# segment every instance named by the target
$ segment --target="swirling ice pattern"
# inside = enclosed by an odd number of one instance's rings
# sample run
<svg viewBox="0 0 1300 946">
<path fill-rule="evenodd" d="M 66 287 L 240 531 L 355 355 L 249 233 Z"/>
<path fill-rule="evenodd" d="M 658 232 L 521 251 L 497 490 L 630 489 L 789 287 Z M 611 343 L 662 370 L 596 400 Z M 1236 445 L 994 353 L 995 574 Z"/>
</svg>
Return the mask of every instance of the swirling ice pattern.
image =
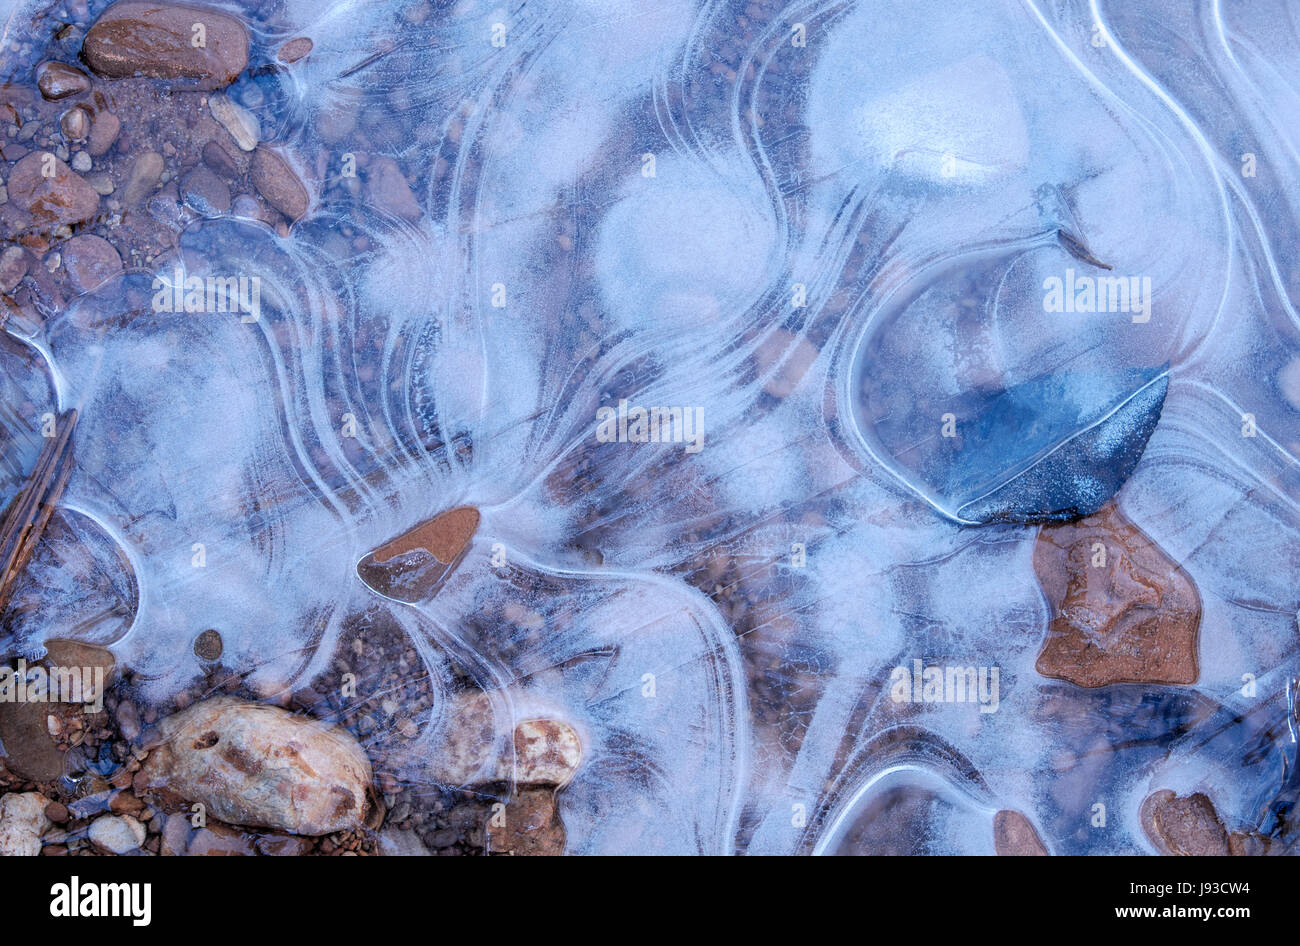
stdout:
<svg viewBox="0 0 1300 946">
<path fill-rule="evenodd" d="M 286 239 L 250 222 L 208 221 L 184 234 L 188 271 L 259 274 L 264 288 L 260 322 L 189 315 L 138 317 L 152 273 L 80 299 L 6 353 L 12 378 L 30 378 L 36 351 L 53 383 L 4 380 L 5 428 L 26 426 L 14 403 L 80 408 L 76 461 L 64 505 L 97 524 L 130 562 L 139 600 L 112 647 L 161 700 L 201 671 L 188 642 L 219 619 L 230 660 L 268 695 L 325 671 L 348 616 L 387 611 L 424 660 L 438 699 L 404 765 L 407 778 L 438 779 L 432 753 L 457 687 L 483 688 L 504 720 L 541 706 L 579 728 L 587 758 L 560 798 L 570 852 L 791 852 L 852 850 L 855 821 L 899 786 L 932 794 L 930 851 L 991 852 L 991 815 L 1004 807 L 1029 813 L 1055 853 L 1146 851 L 1136 809 L 1151 789 L 1212 785 L 1226 818 L 1260 827 L 1295 763 L 1285 690 L 1296 674 L 1300 565 L 1300 268 L 1300 34 L 1293 4 L 1204 2 L 1177 12 L 1158 2 L 736 2 L 557 0 L 497 6 L 466 0 L 411 17 L 403 4 L 287 2 L 272 21 L 251 20 L 262 44 L 309 34 L 316 49 L 282 81 L 269 125 L 303 160 L 318 200 Z M 1049 616 L 1031 564 L 1035 527 L 960 522 L 961 482 L 933 454 L 940 404 L 1061 371 L 1086 379 L 1074 424 L 1114 393 L 1105 381 L 1169 366 L 1162 420 L 1118 501 L 1126 514 L 1185 567 L 1202 594 L 1201 677 L 1194 687 L 1122 685 L 1091 691 L 1039 676 L 1033 665 Z M 388 601 L 360 582 L 355 565 L 369 550 L 438 511 L 464 503 L 484 515 L 471 551 L 444 590 L 420 606 Z M 1074 264 L 1060 230 L 1119 272 L 1152 278 L 1152 319 L 1043 312 L 1043 278 Z M 421 213 L 415 222 L 331 189 L 342 147 L 321 129 L 341 114 L 366 125 L 413 180 Z M 999 712 L 940 705 L 904 717 L 887 695 L 891 667 L 941 658 L 1002 669 Z M 703 407 L 704 445 L 597 443 L 596 410 L 620 401 Z M 540 616 L 540 634 L 495 616 L 514 603 Z M 60 630 L 45 623 L 16 629 L 29 650 Z M 49 577 L 52 614 L 80 592 Z M 1096 801 L 1111 810 L 1107 831 L 1088 828 Z M 1260 436 L 1241 438 L 1241 414 L 1253 413 Z M 205 545 L 207 568 L 191 568 L 193 544 Z"/>
</svg>

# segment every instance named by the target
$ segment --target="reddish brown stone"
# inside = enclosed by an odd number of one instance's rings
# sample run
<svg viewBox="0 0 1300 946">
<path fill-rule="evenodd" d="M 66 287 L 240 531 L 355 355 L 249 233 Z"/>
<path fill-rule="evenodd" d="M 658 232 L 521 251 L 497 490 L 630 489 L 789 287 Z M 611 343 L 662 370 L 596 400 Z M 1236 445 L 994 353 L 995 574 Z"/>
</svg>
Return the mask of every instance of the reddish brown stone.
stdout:
<svg viewBox="0 0 1300 946">
<path fill-rule="evenodd" d="M 1147 797 L 1141 806 L 1140 819 L 1149 841 L 1166 855 L 1225 856 L 1230 853 L 1228 833 L 1220 820 L 1213 804 L 1202 792 L 1179 798 L 1171 790 L 1160 790 Z"/>
<path fill-rule="evenodd" d="M 522 856 L 559 856 L 565 852 L 565 830 L 557 812 L 554 790 L 548 789 L 527 789 L 512 798 L 503 811 L 495 812 L 489 820 L 487 829 L 489 853 Z"/>
<path fill-rule="evenodd" d="M 94 216 L 99 209 L 99 196 L 92 186 L 79 176 L 66 164 L 50 152 L 35 151 L 22 158 L 14 167 L 8 181 L 8 192 L 10 199 L 18 208 L 31 216 L 36 223 L 53 226 L 82 222 Z M 45 176 L 44 170 L 50 170 L 50 176 Z"/>
<path fill-rule="evenodd" d="M 44 62 L 37 69 L 37 85 L 43 97 L 48 100 L 58 100 L 88 91 L 91 86 L 89 77 L 73 66 L 59 62 Z"/>
<path fill-rule="evenodd" d="M 406 601 L 421 600 L 436 594 L 463 557 L 480 521 L 479 511 L 473 507 L 456 507 L 417 525 L 371 552 L 358 564 L 358 573 L 371 587 L 383 594 Z"/>
<path fill-rule="evenodd" d="M 240 21 L 224 13 L 202 7 L 135 0 L 123 0 L 107 8 L 88 33 L 83 46 L 85 61 L 101 76 L 120 78 L 138 75 L 166 79 L 191 79 L 200 89 L 220 89 L 232 81 L 247 67 L 249 42 L 248 31 Z M 196 45 L 196 37 L 201 37 L 203 43 Z"/>
<path fill-rule="evenodd" d="M 1049 853 L 1033 825 L 1025 815 L 1015 810 L 1000 810 L 995 816 L 993 825 L 995 849 L 998 856 L 1049 856 Z"/>
<path fill-rule="evenodd" d="M 1049 629 L 1036 665 L 1039 673 L 1089 688 L 1116 683 L 1192 684 L 1198 678 L 1197 641 L 1201 612 L 1199 594 L 1190 577 L 1154 541 L 1126 519 L 1111 502 L 1093 515 L 1071 522 L 1042 526 L 1034 551 L 1034 567 L 1051 609 Z"/>
<path fill-rule="evenodd" d="M 250 176 L 253 184 L 265 200 L 284 215 L 295 221 L 305 214 L 310 203 L 307 190 L 284 158 L 272 151 L 259 147 L 253 154 Z"/>
</svg>

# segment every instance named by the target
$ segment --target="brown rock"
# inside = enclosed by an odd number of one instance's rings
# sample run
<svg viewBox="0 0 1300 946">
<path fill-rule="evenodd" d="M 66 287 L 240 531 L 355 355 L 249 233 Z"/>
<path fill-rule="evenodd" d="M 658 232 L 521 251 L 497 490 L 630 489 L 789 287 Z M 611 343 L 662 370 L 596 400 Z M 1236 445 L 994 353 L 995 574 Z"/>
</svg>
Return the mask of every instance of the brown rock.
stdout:
<svg viewBox="0 0 1300 946">
<path fill-rule="evenodd" d="M 106 239 L 90 234 L 83 234 L 73 238 L 63 245 L 63 261 L 74 287 L 81 292 L 90 291 L 123 272 L 123 266 L 118 253 Z"/>
<path fill-rule="evenodd" d="M 195 705 L 163 721 L 158 728 L 162 744 L 152 751 L 141 771 L 145 787 L 166 797 L 205 804 L 208 816 L 232 824 L 271 828 L 296 834 L 317 835 L 358 828 L 363 822 L 371 771 L 369 761 L 349 733 L 320 722 L 292 714 L 278 707 L 251 703 L 218 696 Z"/>
<path fill-rule="evenodd" d="M 82 222 L 94 216 L 99 210 L 99 196 L 92 186 L 80 177 L 65 163 L 51 153 L 36 151 L 23 158 L 14 166 L 7 183 L 10 200 L 21 210 L 31 215 L 37 223 L 52 226 Z M 47 169 L 52 174 L 48 177 L 43 173 Z"/>
<path fill-rule="evenodd" d="M 222 88 L 232 82 L 248 65 L 249 32 L 240 21 L 224 13 L 203 7 L 137 0 L 121 0 L 104 11 L 86 36 L 83 46 L 85 61 L 100 75 L 117 78 L 139 75 L 167 79 L 191 79 L 202 89 Z"/>
<path fill-rule="evenodd" d="M 80 70 L 70 65 L 59 62 L 44 62 L 36 70 L 38 88 L 46 100 L 58 100 L 88 91 L 91 87 L 90 79 Z"/>
<path fill-rule="evenodd" d="M 1049 853 L 1033 825 L 1025 815 L 1015 810 L 1001 810 L 995 815 L 993 828 L 995 849 L 998 856 L 1048 856 Z"/>
<path fill-rule="evenodd" d="M 309 198 L 306 189 L 285 159 L 278 154 L 265 148 L 259 147 L 253 153 L 250 176 L 253 185 L 268 203 L 293 221 L 300 219 L 308 210 Z"/>
<path fill-rule="evenodd" d="M 219 632 L 213 629 L 207 629 L 199 634 L 196 638 L 193 646 L 193 650 L 196 656 L 205 661 L 214 661 L 220 658 L 224 648 L 223 640 Z"/>
<path fill-rule="evenodd" d="M 143 152 L 137 156 L 132 164 L 125 186 L 122 200 L 125 207 L 134 207 L 154 191 L 158 184 L 164 169 L 164 159 L 155 152 Z"/>
<path fill-rule="evenodd" d="M 565 851 L 565 830 L 557 812 L 554 791 L 550 789 L 527 789 L 520 792 L 506 805 L 505 810 L 489 819 L 487 831 L 489 853 L 519 856 L 561 856 Z"/>
<path fill-rule="evenodd" d="M 1228 833 L 1220 820 L 1213 804 L 1205 794 L 1197 793 L 1180 798 L 1171 790 L 1160 790 L 1148 796 L 1141 805 L 1140 820 L 1151 843 L 1164 854 L 1190 856 L 1225 856 L 1230 853 Z"/>
<path fill-rule="evenodd" d="M 313 47 L 313 41 L 306 37 L 297 37 L 286 42 L 280 49 L 278 53 L 278 58 L 285 63 L 292 63 L 301 59 L 310 53 Z"/>
<path fill-rule="evenodd" d="M 70 819 L 70 813 L 66 806 L 59 802 L 50 802 L 45 809 L 45 816 L 52 822 L 56 824 L 64 824 Z"/>
<path fill-rule="evenodd" d="M 418 524 L 365 556 L 358 565 L 358 574 L 371 587 L 380 593 L 404 601 L 419 601 L 435 595 L 462 560 L 480 521 L 480 514 L 475 507 L 456 507 Z"/>
<path fill-rule="evenodd" d="M 93 118 L 87 149 L 88 153 L 95 157 L 107 153 L 116 141 L 120 133 L 121 123 L 117 116 L 110 112 L 101 112 Z"/>
<path fill-rule="evenodd" d="M 5 765 L 14 773 L 33 782 L 49 782 L 63 774 L 64 754 L 57 746 L 48 729 L 46 704 L 39 703 L 0 702 L 0 741 L 3 745 Z"/>
<path fill-rule="evenodd" d="M 418 220 L 422 214 L 422 210 L 405 177 L 395 161 L 390 158 L 381 156 L 373 158 L 367 170 L 367 192 L 370 200 L 381 208 L 402 218 L 411 221 Z"/>
<path fill-rule="evenodd" d="M 1109 503 L 1095 514 L 1073 522 L 1042 526 L 1034 551 L 1034 568 L 1052 612 L 1048 632 L 1036 665 L 1039 673 L 1090 688 L 1123 682 L 1190 685 L 1198 678 L 1197 639 L 1201 613 L 1200 597 L 1190 577 L 1162 549 Z"/>
<path fill-rule="evenodd" d="M 83 108 L 78 106 L 68 110 L 60 117 L 60 129 L 69 140 L 74 141 L 86 138 L 91 128 L 91 120 L 88 112 Z"/>
<path fill-rule="evenodd" d="M 136 816 L 144 809 L 145 805 L 143 801 L 128 791 L 119 791 L 113 795 L 109 802 L 109 810 L 115 814 L 124 814 Z"/>
</svg>

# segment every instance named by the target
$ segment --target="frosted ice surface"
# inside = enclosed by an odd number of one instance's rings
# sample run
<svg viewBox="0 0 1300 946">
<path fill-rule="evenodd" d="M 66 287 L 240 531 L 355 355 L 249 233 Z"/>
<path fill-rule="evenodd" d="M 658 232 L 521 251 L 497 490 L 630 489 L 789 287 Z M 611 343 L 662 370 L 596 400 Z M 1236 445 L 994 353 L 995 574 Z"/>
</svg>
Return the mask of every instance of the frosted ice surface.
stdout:
<svg viewBox="0 0 1300 946">
<path fill-rule="evenodd" d="M 14 314 L 0 349 L 0 488 L 10 498 L 39 453 L 43 414 L 78 407 L 75 465 L 57 517 L 1 628 L 8 650 L 38 655 L 46 638 L 76 636 L 110 645 L 146 701 L 164 702 L 205 672 L 191 642 L 205 627 L 221 630 L 225 665 L 267 700 L 332 677 L 335 655 L 356 625 L 393 627 L 415 654 L 434 696 L 414 740 L 369 739 L 398 777 L 434 789 L 446 780 L 436 754 L 460 692 L 488 692 L 499 731 L 539 713 L 569 721 L 584 742 L 584 764 L 558 798 L 571 852 L 991 852 L 994 812 L 1024 811 L 1054 854 L 1147 851 L 1136 811 L 1152 789 L 1211 790 L 1227 822 L 1290 838 L 1271 813 L 1297 760 L 1288 732 L 1287 684 L 1296 676 L 1300 565 L 1299 65 L 1296 21 L 1281 5 L 892 0 L 831 5 L 547 0 L 527 4 L 291 2 L 253 27 L 260 62 L 291 35 L 314 39 L 305 61 L 239 82 L 269 135 L 297 153 L 315 203 L 288 235 L 230 216 L 190 222 L 171 257 L 41 314 Z M 1094 510 L 1111 499 L 1191 575 L 1203 602 L 1200 681 L 1188 687 L 1125 684 L 1087 691 L 1034 669 L 1050 613 L 1032 566 L 1038 520 Z M 356 569 L 375 547 L 439 512 L 472 504 L 483 518 L 465 558 L 435 597 L 403 603 L 377 594 Z M 262 316 L 151 312 L 152 279 L 184 273 L 258 276 Z M 998 670 L 997 708 L 894 701 L 890 674 L 915 662 Z M 597 438 L 599 411 L 621 407 L 698 411 L 701 445 Z M 1146 307 L 1048 309 L 1046 282 L 1067 274 L 1147 292 Z M 393 161 L 413 204 L 375 200 L 382 159 Z M 337 162 L 352 149 L 368 156 L 358 188 L 341 182 Z M 1111 811 L 1105 831 L 1090 826 L 1098 802 Z"/>
</svg>

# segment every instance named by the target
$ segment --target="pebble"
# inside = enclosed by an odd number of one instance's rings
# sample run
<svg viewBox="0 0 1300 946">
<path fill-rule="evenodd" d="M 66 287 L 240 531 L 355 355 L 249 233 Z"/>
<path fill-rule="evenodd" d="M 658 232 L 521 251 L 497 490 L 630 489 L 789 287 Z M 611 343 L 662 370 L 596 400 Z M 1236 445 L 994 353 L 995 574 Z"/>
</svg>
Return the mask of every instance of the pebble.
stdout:
<svg viewBox="0 0 1300 946">
<path fill-rule="evenodd" d="M 127 208 L 133 207 L 152 192 L 159 183 L 164 166 L 164 161 L 161 155 L 155 152 L 145 152 L 137 156 L 131 167 L 124 190 L 122 205 Z"/>
<path fill-rule="evenodd" d="M 20 209 L 31 215 L 38 223 L 50 225 L 81 222 L 92 217 L 98 212 L 99 196 L 94 189 L 65 163 L 52 154 L 37 151 L 27 155 L 14 166 L 7 183 L 10 199 Z M 41 169 L 52 161 L 53 177 L 44 176 Z"/>
<path fill-rule="evenodd" d="M 116 141 L 120 133 L 121 123 L 117 116 L 110 112 L 101 112 L 93 118 L 87 149 L 92 156 L 97 156 L 107 153 Z"/>
<path fill-rule="evenodd" d="M 50 801 L 38 792 L 6 794 L 0 800 L 0 856 L 38 856 L 41 849 L 41 836 L 49 825 L 45 811 Z"/>
<path fill-rule="evenodd" d="M 121 0 L 106 9 L 88 32 L 83 45 L 83 57 L 98 75 L 117 78 L 139 75 L 167 79 L 190 79 L 201 89 L 222 88 L 235 79 L 248 65 L 249 32 L 238 19 L 211 9 L 179 4 Z M 195 24 L 202 24 L 205 44 L 196 47 L 192 42 Z"/>
<path fill-rule="evenodd" d="M 211 817 L 233 824 L 271 828 L 302 835 L 317 835 L 358 828 L 364 820 L 371 770 L 369 761 L 350 733 L 277 707 L 214 696 L 162 721 L 159 726 L 160 745 L 151 753 L 140 774 L 145 788 L 191 803 L 204 803 Z"/>
<path fill-rule="evenodd" d="M 33 782 L 47 782 L 59 777 L 63 772 L 65 753 L 59 749 L 49 732 L 44 704 L 35 703 L 0 702 L 0 741 L 3 745 L 5 766 L 14 773 Z"/>
<path fill-rule="evenodd" d="M 89 839 L 95 847 L 104 852 L 119 855 L 126 854 L 139 848 L 144 842 L 147 834 L 145 826 L 133 817 L 126 815 L 104 815 L 97 818 L 91 823 L 88 833 Z"/>
<path fill-rule="evenodd" d="M 517 784 L 540 785 L 563 785 L 570 779 L 581 763 L 582 757 L 581 743 L 575 729 L 562 721 L 542 719 L 520 721 L 514 732 L 514 780 Z"/>
<path fill-rule="evenodd" d="M 86 110 L 80 107 L 74 107 L 63 114 L 60 119 L 60 127 L 64 135 L 70 140 L 79 140 L 84 139 L 88 136 L 92 124 L 89 115 Z"/>
<path fill-rule="evenodd" d="M 52 822 L 56 824 L 64 824 L 70 819 L 70 813 L 67 807 L 61 803 L 56 801 L 49 803 L 45 810 L 46 817 Z"/>
<path fill-rule="evenodd" d="M 213 140 L 209 140 L 203 147 L 202 152 L 203 162 L 212 170 L 231 178 L 239 173 L 234 159 L 224 146 Z"/>
<path fill-rule="evenodd" d="M 231 100 L 223 94 L 217 93 L 208 98 L 209 109 L 214 118 L 228 131 L 240 149 L 247 152 L 253 151 L 258 145 L 261 133 L 259 120 L 252 112 Z"/>
<path fill-rule="evenodd" d="M 306 189 L 285 159 L 278 154 L 260 146 L 253 153 L 250 177 L 255 188 L 268 203 L 293 221 L 300 219 L 308 209 L 309 199 Z"/>
<path fill-rule="evenodd" d="M 124 270 L 117 250 L 106 240 L 93 234 L 82 234 L 67 242 L 63 248 L 64 263 L 74 286 L 80 292 L 91 291 L 106 281 L 120 274 Z"/>
<path fill-rule="evenodd" d="M 500 737 L 491 702 L 485 694 L 476 692 L 457 695 L 444 710 L 448 722 L 434 756 L 439 781 L 452 786 L 468 786 L 511 780 L 517 785 L 536 785 L 559 786 L 568 782 L 581 764 L 582 754 L 580 739 L 572 726 L 560 720 L 536 718 L 518 722 L 509 741 Z"/>
<path fill-rule="evenodd" d="M 220 658 L 223 651 L 223 641 L 220 633 L 213 629 L 209 629 L 200 633 L 196 638 L 193 646 L 193 650 L 196 656 L 205 661 L 214 661 Z M 226 199 L 227 210 L 229 206 L 229 195 L 227 190 Z"/>
<path fill-rule="evenodd" d="M 101 196 L 106 196 L 111 194 L 115 191 L 115 186 L 110 175 L 102 172 L 87 175 L 86 180 Z"/>
<path fill-rule="evenodd" d="M 46 62 L 37 67 L 37 85 L 42 95 L 46 100 L 55 101 L 88 91 L 91 87 L 90 78 L 80 70 L 70 65 L 59 62 Z"/>
<path fill-rule="evenodd" d="M 92 161 L 90 155 L 83 151 L 78 151 L 73 157 L 71 164 L 73 170 L 84 174 L 92 169 Z"/>
<path fill-rule="evenodd" d="M 313 47 L 313 41 L 306 37 L 297 37 L 286 42 L 279 50 L 278 57 L 282 62 L 293 63 L 301 59 L 310 53 Z"/>
</svg>

